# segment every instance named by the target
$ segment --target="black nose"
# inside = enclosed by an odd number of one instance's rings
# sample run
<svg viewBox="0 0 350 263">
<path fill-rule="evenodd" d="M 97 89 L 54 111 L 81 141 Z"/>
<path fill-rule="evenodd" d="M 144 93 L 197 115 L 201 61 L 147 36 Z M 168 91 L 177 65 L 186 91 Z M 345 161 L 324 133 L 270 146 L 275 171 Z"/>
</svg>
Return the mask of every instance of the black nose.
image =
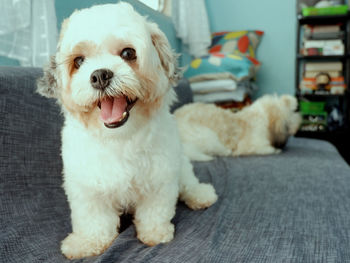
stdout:
<svg viewBox="0 0 350 263">
<path fill-rule="evenodd" d="M 113 76 L 113 72 L 111 70 L 105 69 L 98 69 L 93 72 L 90 77 L 90 81 L 93 88 L 99 89 L 103 90 L 104 89 L 110 84 L 110 80 Z"/>
</svg>

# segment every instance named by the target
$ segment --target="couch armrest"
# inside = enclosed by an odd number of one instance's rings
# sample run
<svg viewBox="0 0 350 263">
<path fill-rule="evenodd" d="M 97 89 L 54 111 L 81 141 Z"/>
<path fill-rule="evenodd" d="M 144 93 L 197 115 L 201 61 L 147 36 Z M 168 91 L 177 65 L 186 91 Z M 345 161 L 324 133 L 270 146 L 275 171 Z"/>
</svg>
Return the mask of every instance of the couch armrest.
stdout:
<svg viewBox="0 0 350 263">
<path fill-rule="evenodd" d="M 178 82 L 177 86 L 174 87 L 174 89 L 177 95 L 178 101 L 173 104 L 171 108 L 171 112 L 173 112 L 178 108 L 185 104 L 193 102 L 193 94 L 190 85 L 189 81 L 187 79 L 183 78 Z"/>
</svg>

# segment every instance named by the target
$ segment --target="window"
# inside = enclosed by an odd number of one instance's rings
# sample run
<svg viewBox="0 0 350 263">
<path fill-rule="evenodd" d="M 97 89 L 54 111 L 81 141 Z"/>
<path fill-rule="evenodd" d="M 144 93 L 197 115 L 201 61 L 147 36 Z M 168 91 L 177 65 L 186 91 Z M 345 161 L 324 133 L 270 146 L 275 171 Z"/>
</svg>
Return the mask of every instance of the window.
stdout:
<svg viewBox="0 0 350 263">
<path fill-rule="evenodd" d="M 155 10 L 162 12 L 164 5 L 164 0 L 140 0 L 141 2 L 154 9 Z"/>
</svg>

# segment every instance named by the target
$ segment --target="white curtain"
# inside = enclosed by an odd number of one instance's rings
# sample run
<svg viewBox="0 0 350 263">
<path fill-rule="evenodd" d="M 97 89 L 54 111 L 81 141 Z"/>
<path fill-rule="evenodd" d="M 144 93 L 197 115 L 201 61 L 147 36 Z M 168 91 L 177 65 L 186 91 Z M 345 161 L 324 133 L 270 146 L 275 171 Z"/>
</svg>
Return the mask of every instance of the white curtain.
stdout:
<svg viewBox="0 0 350 263">
<path fill-rule="evenodd" d="M 48 62 L 51 54 L 55 53 L 57 40 L 57 23 L 54 4 L 54 0 L 0 0 L 0 8 L 1 12 L 0 21 L 0 55 L 19 60 L 19 61 L 22 66 L 30 66 L 41 67 Z"/>
<path fill-rule="evenodd" d="M 211 43 L 211 37 L 207 12 L 204 0 L 172 0 L 172 17 L 177 34 L 177 35 L 187 47 L 190 54 L 195 57 L 199 57 L 208 54 L 207 49 Z"/>
</svg>

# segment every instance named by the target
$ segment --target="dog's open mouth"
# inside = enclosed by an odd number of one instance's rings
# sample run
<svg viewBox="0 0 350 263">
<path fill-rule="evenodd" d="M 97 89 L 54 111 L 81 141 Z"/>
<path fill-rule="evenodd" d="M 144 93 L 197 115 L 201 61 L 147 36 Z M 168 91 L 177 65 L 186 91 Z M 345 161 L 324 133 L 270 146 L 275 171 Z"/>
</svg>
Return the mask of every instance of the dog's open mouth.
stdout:
<svg viewBox="0 0 350 263">
<path fill-rule="evenodd" d="M 137 99 L 131 100 L 126 96 L 122 95 L 117 97 L 107 97 L 98 102 L 98 106 L 101 110 L 100 117 L 104 123 L 107 128 L 116 128 L 120 127 L 125 124 L 129 117 L 129 113 L 132 108 L 136 103 Z"/>
</svg>

